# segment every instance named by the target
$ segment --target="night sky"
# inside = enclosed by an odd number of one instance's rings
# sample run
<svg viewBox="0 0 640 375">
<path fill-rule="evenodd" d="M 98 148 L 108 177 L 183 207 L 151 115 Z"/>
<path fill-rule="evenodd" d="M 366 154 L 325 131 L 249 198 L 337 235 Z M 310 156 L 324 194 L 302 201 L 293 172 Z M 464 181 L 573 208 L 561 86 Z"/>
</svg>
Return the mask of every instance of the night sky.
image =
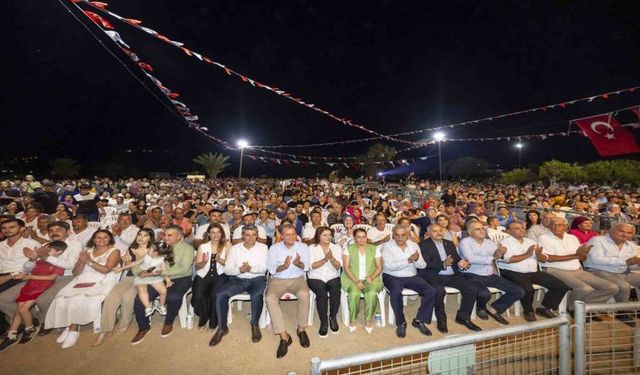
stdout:
<svg viewBox="0 0 640 375">
<path fill-rule="evenodd" d="M 459 122 L 634 86 L 640 84 L 640 1 L 511 1 L 460 2 L 392 1 L 340 2 L 111 0 L 108 8 L 121 16 L 142 20 L 145 25 L 259 81 L 283 89 L 332 112 L 385 134 Z M 178 172 L 194 169 L 191 159 L 204 150 L 231 154 L 234 162 L 228 174 L 236 173 L 238 153 L 224 150 L 193 132 L 134 79 L 58 2 L 5 1 L 3 57 L 0 61 L 3 92 L 1 96 L 3 143 L 0 156 L 75 157 L 83 166 L 111 162 L 128 163 L 147 170 Z M 154 67 L 154 75 L 181 97 L 213 135 L 233 143 L 243 137 L 253 144 L 300 144 L 369 137 L 367 133 L 341 124 L 295 103 L 247 84 L 121 22 L 106 17 L 140 58 Z M 449 130 L 448 138 L 495 136 L 564 131 L 569 119 L 640 104 L 640 91 L 555 110 Z M 598 159 L 595 151 L 587 139 L 575 136 L 564 139 L 526 142 L 522 164 L 538 162 L 553 158 L 571 161 Z M 518 157 L 512 143 L 502 142 L 444 144 L 443 159 L 472 155 L 513 168 Z M 354 155 L 365 151 L 369 143 L 339 147 L 280 150 L 309 155 Z M 246 159 L 247 174 L 300 174 L 300 170 L 272 166 Z M 136 68 L 97 27 L 90 25 L 97 34 L 129 67 Z M 435 154 L 434 147 L 404 154 L 404 158 Z M 424 170 L 437 167 L 437 158 L 421 163 Z"/>
</svg>

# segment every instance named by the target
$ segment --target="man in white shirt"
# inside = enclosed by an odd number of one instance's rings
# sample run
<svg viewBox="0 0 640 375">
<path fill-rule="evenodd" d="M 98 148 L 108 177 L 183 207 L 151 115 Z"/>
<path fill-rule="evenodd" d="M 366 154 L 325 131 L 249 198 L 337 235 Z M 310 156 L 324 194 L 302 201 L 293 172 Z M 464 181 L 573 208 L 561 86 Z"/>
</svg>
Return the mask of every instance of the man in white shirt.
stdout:
<svg viewBox="0 0 640 375">
<path fill-rule="evenodd" d="M 498 262 L 501 272 L 501 276 L 521 286 L 526 294 L 520 299 L 524 312 L 524 318 L 528 321 L 536 321 L 536 314 L 547 318 L 552 318 L 556 317 L 554 310 L 558 311 L 558 307 L 569 288 L 565 283 L 548 273 L 543 272 L 538 269 L 538 263 L 539 257 L 546 259 L 542 253 L 542 248 L 532 240 L 524 237 L 526 232 L 523 225 L 518 222 L 513 222 L 508 225 L 509 236 L 499 243 L 507 249 L 502 261 Z M 533 304 L 534 292 L 533 284 L 541 285 L 547 289 L 540 307 L 536 309 L 534 314 Z"/>
<path fill-rule="evenodd" d="M 421 297 L 421 303 L 416 315 L 412 322 L 412 326 L 418 329 L 423 335 L 432 336 L 431 330 L 425 325 L 431 323 L 434 307 L 436 290 L 418 275 L 416 270 L 425 268 L 426 264 L 417 244 L 409 240 L 409 230 L 408 226 L 396 225 L 393 229 L 393 239 L 382 245 L 381 253 L 383 261 L 383 282 L 390 295 L 390 303 L 396 318 L 396 335 L 401 338 L 406 337 L 406 322 L 403 310 L 403 300 L 402 291 L 406 288 L 418 293 Z"/>
<path fill-rule="evenodd" d="M 228 275 L 228 279 L 216 295 L 216 310 L 219 321 L 218 329 L 208 344 L 212 346 L 217 345 L 228 332 L 227 317 L 229 306 L 229 299 L 233 296 L 247 292 L 251 299 L 251 318 L 252 342 L 256 343 L 260 341 L 262 337 L 259 326 L 259 320 L 262 313 L 264 300 L 263 295 L 266 287 L 267 255 L 268 250 L 265 244 L 257 243 L 258 229 L 255 225 L 246 225 L 242 231 L 243 242 L 230 247 L 225 260 L 225 274 Z"/>
<path fill-rule="evenodd" d="M 50 288 L 38 297 L 36 304 L 41 315 L 46 316 L 48 309 L 58 292 L 68 284 L 74 277 L 72 271 L 83 249 L 82 244 L 76 240 L 69 237 L 70 231 L 70 227 L 68 223 L 64 221 L 56 221 L 48 224 L 49 237 L 54 241 L 56 240 L 63 241 L 67 244 L 67 249 L 59 257 L 50 257 L 48 249 L 44 246 L 29 248 L 24 248 L 24 255 L 32 262 L 38 259 L 43 259 L 55 266 L 65 269 L 64 276 L 58 277 Z M 14 314 L 16 307 L 15 301 L 19 294 L 21 289 L 24 284 L 18 284 L 0 294 L 0 311 L 10 316 Z M 40 336 L 47 335 L 51 330 L 40 329 Z"/>
<path fill-rule="evenodd" d="M 24 253 L 24 248 L 35 248 L 41 245 L 39 242 L 22 236 L 22 231 L 26 230 L 24 221 L 12 218 L 3 221 L 0 227 L 5 240 L 0 243 L 0 293 L 16 285 L 21 284 L 23 280 L 18 280 L 13 278 L 13 274 L 24 272 L 24 265 L 28 260 Z"/>
<path fill-rule="evenodd" d="M 317 228 L 322 227 L 322 216 L 320 210 L 313 210 L 310 215 L 310 221 L 304 225 L 302 235 L 302 242 L 308 245 L 313 241 Z"/>
<path fill-rule="evenodd" d="M 380 213 L 375 216 L 375 226 L 369 229 L 367 233 L 368 241 L 375 246 L 379 246 L 383 244 L 391 239 L 392 233 L 391 229 L 387 227 L 387 219 L 385 215 Z"/>
<path fill-rule="evenodd" d="M 541 264 L 544 270 L 562 281 L 573 290 L 569 295 L 568 306 L 572 306 L 575 299 L 589 303 L 603 303 L 616 294 L 619 288 L 616 284 L 583 270 L 579 261 L 585 261 L 592 246 L 585 244 L 581 245 L 576 237 L 565 232 L 568 225 L 566 219 L 556 217 L 551 220 L 550 229 L 551 233 L 540 236 L 540 245 L 543 249 L 543 260 L 546 255 L 546 263 Z M 599 317 L 593 320 L 599 321 Z"/>
<path fill-rule="evenodd" d="M 550 233 L 549 227 L 553 218 L 557 216 L 552 212 L 545 212 L 542 216 L 539 224 L 535 224 L 527 230 L 527 237 L 537 243 L 540 243 L 540 238 L 542 235 Z"/>
<path fill-rule="evenodd" d="M 132 222 L 131 216 L 127 213 L 119 213 L 118 216 L 117 222 L 111 226 L 111 230 L 114 236 L 115 242 L 115 246 L 120 250 L 121 254 L 125 254 L 131 244 L 135 239 L 139 230 L 139 228 L 135 225 Z"/>
<path fill-rule="evenodd" d="M 88 220 L 86 216 L 82 214 L 77 214 L 72 220 L 72 237 L 79 241 L 84 247 L 87 244 L 96 230 L 97 229 L 88 229 Z"/>
<path fill-rule="evenodd" d="M 291 335 L 286 331 L 284 319 L 280 305 L 280 298 L 286 293 L 294 294 L 297 298 L 297 334 L 302 348 L 308 348 L 310 344 L 305 328 L 308 324 L 309 306 L 309 289 L 305 277 L 305 272 L 309 270 L 310 260 L 310 252 L 308 246 L 302 242 L 298 242 L 295 227 L 287 223 L 280 226 L 280 231 L 283 241 L 277 243 L 270 248 L 268 254 L 267 267 L 271 276 L 265 297 L 271 320 L 274 334 L 280 336 L 280 342 L 276 354 L 277 358 L 285 357 L 292 342 Z"/>
<path fill-rule="evenodd" d="M 640 273 L 629 272 L 631 267 L 637 269 L 640 264 L 640 258 L 637 253 L 636 246 L 632 241 L 635 230 L 634 225 L 624 222 L 620 222 L 613 225 L 608 234 L 609 235 L 597 236 L 589 240 L 588 244 L 594 247 L 589 251 L 588 257 L 584 264 L 586 269 L 601 278 L 610 281 L 618 286 L 618 293 L 614 296 L 615 302 L 628 302 L 631 287 L 640 287 Z"/>
<path fill-rule="evenodd" d="M 231 239 L 230 229 L 228 224 L 222 222 L 222 213 L 220 210 L 213 208 L 215 209 L 210 210 L 208 214 L 209 219 L 209 223 L 217 223 L 221 225 L 223 229 L 226 241 Z M 194 236 L 195 240 L 195 248 L 197 248 L 203 243 L 203 239 L 204 235 L 208 230 L 209 224 L 198 226 L 198 227 Z"/>
<path fill-rule="evenodd" d="M 234 245 L 239 243 L 243 241 L 242 228 L 247 225 L 255 226 L 258 229 L 258 236 L 256 241 L 259 243 L 266 244 L 267 238 L 265 229 L 261 226 L 256 226 L 255 225 L 256 218 L 254 213 L 247 213 L 242 216 L 242 221 L 243 223 L 235 228 L 232 234 L 232 242 Z"/>
<path fill-rule="evenodd" d="M 470 266 L 462 274 L 470 280 L 479 285 L 477 303 L 477 317 L 487 320 L 489 315 L 500 323 L 505 325 L 510 324 L 502 315 L 514 302 L 522 298 L 525 294 L 524 290 L 516 284 L 496 274 L 494 262 L 504 256 L 506 248 L 502 246 L 498 246 L 492 241 L 486 238 L 486 230 L 480 221 L 469 221 L 466 226 L 469 237 L 462 239 L 459 245 L 460 256 L 467 260 Z M 490 305 L 486 306 L 491 297 L 488 287 L 497 288 L 503 292 L 502 296 Z"/>
</svg>

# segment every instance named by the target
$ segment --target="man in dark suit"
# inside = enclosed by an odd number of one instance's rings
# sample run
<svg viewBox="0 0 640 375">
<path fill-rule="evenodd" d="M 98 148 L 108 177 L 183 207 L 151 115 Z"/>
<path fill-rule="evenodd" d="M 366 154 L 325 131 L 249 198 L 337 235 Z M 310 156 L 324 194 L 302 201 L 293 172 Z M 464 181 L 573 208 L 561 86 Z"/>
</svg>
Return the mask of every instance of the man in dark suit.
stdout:
<svg viewBox="0 0 640 375">
<path fill-rule="evenodd" d="M 435 312 L 437 320 L 437 329 L 444 334 L 448 332 L 444 298 L 446 294 L 444 286 L 451 287 L 459 290 L 462 294 L 461 305 L 456 315 L 455 321 L 473 331 L 481 331 L 480 327 L 471 322 L 470 316 L 477 297 L 478 287 L 460 275 L 460 270 L 469 267 L 468 261 L 460 258 L 453 242 L 443 239 L 444 233 L 444 228 L 437 224 L 431 224 L 428 229 L 429 237 L 419 244 L 422 255 L 427 265 L 425 269 L 419 270 L 419 275 L 436 289 Z"/>
</svg>

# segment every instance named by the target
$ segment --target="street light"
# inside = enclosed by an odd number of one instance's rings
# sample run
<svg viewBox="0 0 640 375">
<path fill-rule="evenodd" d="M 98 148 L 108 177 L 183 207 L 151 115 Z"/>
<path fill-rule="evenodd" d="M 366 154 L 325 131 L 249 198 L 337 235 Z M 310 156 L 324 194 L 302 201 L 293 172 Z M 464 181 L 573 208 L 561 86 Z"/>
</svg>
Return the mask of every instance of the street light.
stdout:
<svg viewBox="0 0 640 375">
<path fill-rule="evenodd" d="M 243 154 L 244 148 L 247 148 L 249 144 L 248 143 L 246 140 L 240 139 L 237 143 L 238 148 L 240 148 L 240 161 L 238 178 L 241 178 L 242 174 L 242 170 Z"/>
<path fill-rule="evenodd" d="M 441 148 L 441 144 L 442 142 L 445 138 L 445 134 L 442 132 L 436 132 L 433 136 L 434 140 L 438 143 L 439 166 L 439 180 L 441 183 L 442 179 L 442 165 Z"/>
<path fill-rule="evenodd" d="M 518 168 L 522 167 L 521 166 L 521 153 L 523 146 L 523 144 L 519 142 L 514 146 L 517 148 L 518 152 Z"/>
</svg>

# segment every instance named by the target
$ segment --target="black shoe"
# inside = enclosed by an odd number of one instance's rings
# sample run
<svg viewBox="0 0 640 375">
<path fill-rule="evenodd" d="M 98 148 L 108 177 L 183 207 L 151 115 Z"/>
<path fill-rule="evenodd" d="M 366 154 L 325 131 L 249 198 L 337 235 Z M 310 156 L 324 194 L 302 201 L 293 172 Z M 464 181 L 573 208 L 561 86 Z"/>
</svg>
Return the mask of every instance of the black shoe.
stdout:
<svg viewBox="0 0 640 375">
<path fill-rule="evenodd" d="M 417 320 L 414 318 L 412 322 L 412 326 L 418 329 L 420 332 L 421 333 L 426 336 L 430 336 L 433 334 L 432 333 L 428 328 L 426 324 Z"/>
<path fill-rule="evenodd" d="M 35 325 L 31 329 L 27 330 L 24 331 L 20 340 L 20 344 L 26 344 L 31 342 L 37 335 L 39 331 L 39 326 Z"/>
<path fill-rule="evenodd" d="M 49 334 L 54 329 L 41 329 L 38 335 L 41 336 L 45 336 Z"/>
<path fill-rule="evenodd" d="M 528 322 L 538 321 L 537 320 L 537 319 L 534 312 L 526 312 L 528 313 L 524 313 L 524 319 Z"/>
<path fill-rule="evenodd" d="M 297 335 L 300 341 L 300 345 L 304 348 L 308 348 L 310 345 L 310 341 L 308 336 L 306 332 L 304 331 L 299 331 L 298 330 Z"/>
<path fill-rule="evenodd" d="M 438 331 L 445 334 L 448 333 L 448 329 L 446 320 L 438 320 L 437 323 L 437 327 Z"/>
<path fill-rule="evenodd" d="M 260 329 L 258 325 L 253 325 L 251 326 L 252 336 L 252 342 L 255 343 L 259 342 L 261 340 L 262 336 Z"/>
<path fill-rule="evenodd" d="M 495 320 L 500 323 L 504 325 L 509 325 L 509 322 L 499 313 L 497 311 L 494 313 L 487 311 L 490 316 Z"/>
<path fill-rule="evenodd" d="M 279 358 L 277 359 L 282 358 L 286 355 L 288 351 L 288 347 L 292 344 L 292 338 L 290 334 L 288 340 L 285 340 L 281 339 L 278 347 L 276 357 Z"/>
<path fill-rule="evenodd" d="M 482 331 L 482 329 L 473 323 L 468 319 L 464 319 L 456 318 L 455 321 L 457 323 L 464 326 L 469 329 L 473 331 Z"/>
<path fill-rule="evenodd" d="M 487 310 L 483 309 L 477 309 L 476 313 L 477 317 L 483 320 L 487 320 L 489 319 L 488 315 Z"/>
<path fill-rule="evenodd" d="M 548 319 L 551 319 L 556 317 L 556 315 L 549 309 L 545 307 L 540 307 L 535 310 L 535 312 L 536 314 Z"/>
<path fill-rule="evenodd" d="M 17 338 L 13 339 L 9 339 L 7 336 L 1 343 L 0 341 L 0 352 L 7 350 L 9 348 L 14 345 L 18 343 L 18 342 Z"/>
<path fill-rule="evenodd" d="M 329 317 L 329 325 L 330 329 L 333 334 L 337 334 L 339 330 L 339 327 L 337 319 L 334 317 Z"/>
<path fill-rule="evenodd" d="M 321 322 L 318 334 L 320 338 L 326 338 L 328 333 L 328 324 L 325 322 Z"/>
<path fill-rule="evenodd" d="M 403 338 L 406 337 L 406 322 L 397 326 L 396 330 L 396 334 L 399 338 Z"/>
<path fill-rule="evenodd" d="M 228 328 L 219 328 L 215 333 L 211 339 L 209 343 L 209 346 L 215 346 L 219 344 L 224 336 L 228 334 Z"/>
</svg>

